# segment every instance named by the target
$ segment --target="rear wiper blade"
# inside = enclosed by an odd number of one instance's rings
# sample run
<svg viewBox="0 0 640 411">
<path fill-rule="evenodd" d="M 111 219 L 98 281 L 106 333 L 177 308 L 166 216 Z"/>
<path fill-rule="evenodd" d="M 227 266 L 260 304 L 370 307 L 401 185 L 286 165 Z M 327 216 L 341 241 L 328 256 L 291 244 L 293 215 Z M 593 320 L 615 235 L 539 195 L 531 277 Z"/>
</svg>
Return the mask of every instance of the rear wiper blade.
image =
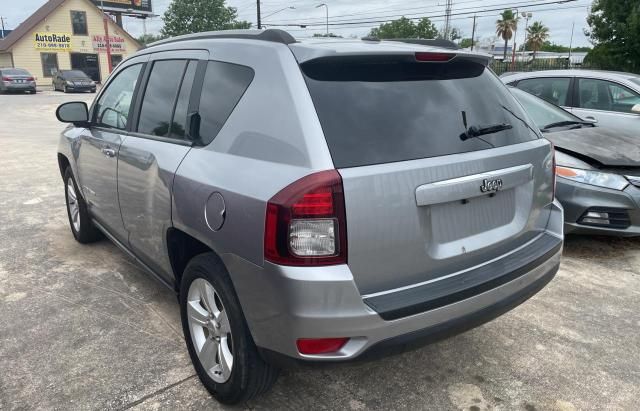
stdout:
<svg viewBox="0 0 640 411">
<path fill-rule="evenodd" d="M 473 138 L 475 138 L 486 135 L 493 134 L 506 130 L 512 129 L 514 127 L 512 125 L 505 123 L 498 123 L 493 125 L 481 126 L 470 126 L 465 132 L 460 135 L 460 139 L 463 141 Z"/>
<path fill-rule="evenodd" d="M 574 125 L 592 125 L 594 124 L 588 122 L 575 120 L 568 120 L 566 121 L 562 121 L 549 124 L 545 126 L 542 130 L 547 130 L 558 127 L 562 127 Z"/>
</svg>

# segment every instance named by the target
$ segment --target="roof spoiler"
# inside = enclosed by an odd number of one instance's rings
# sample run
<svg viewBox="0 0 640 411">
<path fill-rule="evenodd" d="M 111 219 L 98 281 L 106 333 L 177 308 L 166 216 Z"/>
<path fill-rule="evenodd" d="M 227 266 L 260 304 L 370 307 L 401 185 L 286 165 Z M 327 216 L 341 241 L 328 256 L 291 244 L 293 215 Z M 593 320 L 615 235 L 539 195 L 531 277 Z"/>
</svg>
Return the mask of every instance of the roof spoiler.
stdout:
<svg viewBox="0 0 640 411">
<path fill-rule="evenodd" d="M 297 42 L 293 36 L 284 30 L 274 29 L 268 29 L 264 30 L 228 30 L 204 32 L 179 36 L 154 42 L 147 46 L 152 47 L 176 42 L 190 40 L 213 39 L 246 39 L 273 42 L 287 45 L 292 44 Z"/>
</svg>

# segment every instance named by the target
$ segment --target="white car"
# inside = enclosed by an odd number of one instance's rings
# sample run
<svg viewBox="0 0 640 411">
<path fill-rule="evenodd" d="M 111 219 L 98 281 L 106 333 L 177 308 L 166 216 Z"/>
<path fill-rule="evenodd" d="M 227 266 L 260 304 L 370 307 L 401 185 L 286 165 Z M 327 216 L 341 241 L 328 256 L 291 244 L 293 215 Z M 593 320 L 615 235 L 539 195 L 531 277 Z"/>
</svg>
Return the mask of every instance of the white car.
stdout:
<svg viewBox="0 0 640 411">
<path fill-rule="evenodd" d="M 627 131 L 635 131 L 640 130 L 640 75 L 628 73 L 590 70 L 577 70 L 559 70 L 518 73 L 508 73 L 501 76 L 501 80 L 505 83 L 533 94 L 567 110 L 587 121 L 596 122 L 603 127 Z"/>
</svg>

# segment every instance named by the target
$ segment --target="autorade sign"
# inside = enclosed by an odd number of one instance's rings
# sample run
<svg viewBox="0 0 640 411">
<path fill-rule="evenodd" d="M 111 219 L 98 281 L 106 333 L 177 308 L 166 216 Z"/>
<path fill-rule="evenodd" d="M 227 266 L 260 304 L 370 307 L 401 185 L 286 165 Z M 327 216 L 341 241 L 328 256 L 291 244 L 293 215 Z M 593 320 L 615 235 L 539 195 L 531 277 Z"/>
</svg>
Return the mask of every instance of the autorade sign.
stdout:
<svg viewBox="0 0 640 411">
<path fill-rule="evenodd" d="M 71 38 L 70 34 L 66 33 L 40 32 L 36 32 L 34 35 L 34 48 L 39 50 L 62 51 L 70 51 L 72 48 Z"/>
</svg>

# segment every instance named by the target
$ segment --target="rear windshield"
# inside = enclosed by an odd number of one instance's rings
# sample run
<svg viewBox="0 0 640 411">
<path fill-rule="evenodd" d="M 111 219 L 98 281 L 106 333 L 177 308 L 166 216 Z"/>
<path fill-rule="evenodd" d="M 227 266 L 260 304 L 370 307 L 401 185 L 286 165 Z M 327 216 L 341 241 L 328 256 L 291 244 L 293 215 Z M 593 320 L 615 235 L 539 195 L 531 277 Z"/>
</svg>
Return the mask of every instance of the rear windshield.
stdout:
<svg viewBox="0 0 640 411">
<path fill-rule="evenodd" d="M 481 64 L 460 59 L 447 63 L 417 63 L 413 61 L 383 59 L 359 61 L 342 57 L 313 60 L 301 66 L 325 135 L 335 166 L 343 168 L 410 160 L 488 149 L 530 141 L 539 138 L 525 113 L 496 76 Z M 510 129 L 463 141 L 461 135 L 471 126 L 484 127 L 499 124 L 512 125 Z"/>
<path fill-rule="evenodd" d="M 68 71 L 63 71 L 62 73 L 65 78 L 88 78 L 87 74 L 79 70 L 70 70 Z"/>
<path fill-rule="evenodd" d="M 12 69 L 3 69 L 1 70 L 3 75 L 23 75 L 28 76 L 30 75 L 26 70 L 22 69 L 16 69 L 10 68 Z"/>
</svg>

